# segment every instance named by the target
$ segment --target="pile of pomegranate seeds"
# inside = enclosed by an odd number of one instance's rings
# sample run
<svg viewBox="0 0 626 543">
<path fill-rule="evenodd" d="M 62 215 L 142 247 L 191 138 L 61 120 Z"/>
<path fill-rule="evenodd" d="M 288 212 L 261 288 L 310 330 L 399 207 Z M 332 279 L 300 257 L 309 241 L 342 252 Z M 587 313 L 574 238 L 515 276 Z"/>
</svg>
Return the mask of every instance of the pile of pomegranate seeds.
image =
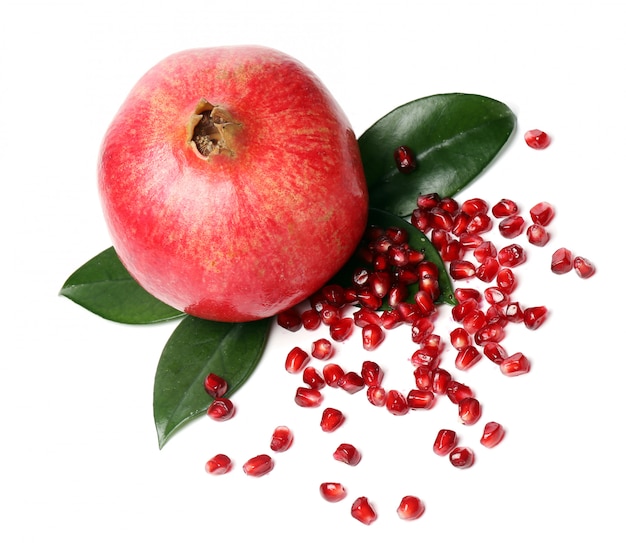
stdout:
<svg viewBox="0 0 626 543">
<path fill-rule="evenodd" d="M 277 316 L 277 324 L 295 334 L 301 329 L 315 333 L 317 338 L 307 345 L 296 340 L 284 359 L 285 370 L 295 378 L 293 398 L 296 405 L 309 410 L 323 407 L 319 419 L 320 431 L 330 436 L 351 424 L 342 410 L 328 403 L 330 389 L 363 400 L 395 417 L 409 416 L 413 412 L 426 413 L 447 402 L 455 407 L 458 427 L 441 428 L 432 438 L 432 454 L 446 459 L 453 468 L 470 469 L 480 457 L 482 450 L 497 447 L 507 435 L 503 421 L 483 420 L 483 404 L 466 379 L 477 364 L 493 364 L 506 379 L 530 373 L 531 361 L 523 352 L 508 353 L 505 345 L 508 329 L 517 325 L 531 331 L 540 329 L 551 314 L 545 305 L 527 305 L 517 297 L 516 269 L 527 261 L 525 243 L 542 248 L 549 243 L 549 226 L 556 215 L 553 205 L 541 201 L 524 214 L 521 205 L 505 198 L 490 207 L 486 201 L 475 197 L 462 202 L 432 194 L 420 195 L 410 220 L 436 247 L 455 285 L 455 306 L 441 305 L 439 267 L 410 244 L 407 229 L 372 225 L 366 231 L 357 253 L 362 263 L 352 271 L 350 285 L 329 284 L 313 295 L 308 301 Z M 402 388 L 385 386 L 385 370 L 392 361 L 375 359 L 377 349 L 386 341 L 388 332 L 404 329 L 415 349 L 401 362 L 411 366 L 412 380 Z M 378 507 L 395 510 L 401 520 L 416 520 L 426 512 L 425 497 L 409 494 L 386 506 L 363 494 L 352 498 L 350 515 L 366 526 L 378 520 Z M 566 248 L 558 248 L 552 254 L 551 271 L 560 275 L 575 269 L 581 278 L 591 277 L 596 269 L 590 261 Z M 207 414 L 216 421 L 228 420 L 235 412 L 233 404 L 225 398 L 226 384 L 215 375 L 207 376 L 205 389 L 214 399 Z M 328 456 L 352 469 L 360 469 L 365 454 L 357 442 L 337 440 Z M 358 372 L 341 365 L 338 346 L 358 332 L 364 356 Z M 333 482 L 319 481 L 319 493 L 324 500 L 337 504 L 350 496 L 350 488 L 330 474 Z M 274 469 L 274 458 L 262 453 L 242 463 L 245 474 L 255 477 L 266 475 Z M 286 426 L 277 426 L 269 441 L 272 453 L 289 451 L 294 440 L 294 431 Z M 206 463 L 206 472 L 216 475 L 232 472 L 231 458 L 220 452 Z M 465 442 L 462 429 L 476 425 L 480 430 L 476 446 Z M 503 240 L 500 245 L 485 236 L 490 230 L 499 234 Z M 453 325 L 444 335 L 442 324 Z"/>
</svg>

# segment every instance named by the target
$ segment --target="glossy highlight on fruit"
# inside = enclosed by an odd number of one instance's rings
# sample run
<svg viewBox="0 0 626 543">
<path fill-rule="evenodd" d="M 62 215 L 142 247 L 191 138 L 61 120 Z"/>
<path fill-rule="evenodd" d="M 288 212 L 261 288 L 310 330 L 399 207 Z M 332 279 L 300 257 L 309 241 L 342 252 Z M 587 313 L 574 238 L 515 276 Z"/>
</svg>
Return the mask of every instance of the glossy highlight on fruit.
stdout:
<svg viewBox="0 0 626 543">
<path fill-rule="evenodd" d="M 368 208 L 367 190 L 357 142 L 347 118 L 322 82 L 302 64 L 280 51 L 258 46 L 228 46 L 183 51 L 169 56 L 147 72 L 133 88 L 110 125 L 102 145 L 99 167 L 99 188 L 105 216 L 117 254 L 128 271 L 145 290 L 172 307 L 204 319 L 229 322 L 244 322 L 272 316 L 297 304 L 325 284 L 351 256 L 365 228 Z"/>
</svg>

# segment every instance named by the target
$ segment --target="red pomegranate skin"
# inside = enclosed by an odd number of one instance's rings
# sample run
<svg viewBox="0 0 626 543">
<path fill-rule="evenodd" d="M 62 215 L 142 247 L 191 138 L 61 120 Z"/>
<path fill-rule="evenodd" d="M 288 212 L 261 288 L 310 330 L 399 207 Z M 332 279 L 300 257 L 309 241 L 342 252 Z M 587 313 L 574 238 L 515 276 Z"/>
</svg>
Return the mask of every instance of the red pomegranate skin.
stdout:
<svg viewBox="0 0 626 543">
<path fill-rule="evenodd" d="M 238 46 L 188 50 L 170 56 L 149 70 L 136 84 L 112 121 L 102 144 L 98 175 L 103 211 L 119 258 L 140 285 L 160 300 L 191 315 L 214 321 L 243 322 L 269 317 L 305 299 L 330 279 L 352 255 L 367 223 L 368 197 L 357 141 L 346 116 L 320 80 L 300 62 L 281 52 L 260 46 Z M 233 123 L 227 127 L 228 149 L 205 158 L 190 140 L 189 120 L 202 99 L 229 112 Z"/>
</svg>

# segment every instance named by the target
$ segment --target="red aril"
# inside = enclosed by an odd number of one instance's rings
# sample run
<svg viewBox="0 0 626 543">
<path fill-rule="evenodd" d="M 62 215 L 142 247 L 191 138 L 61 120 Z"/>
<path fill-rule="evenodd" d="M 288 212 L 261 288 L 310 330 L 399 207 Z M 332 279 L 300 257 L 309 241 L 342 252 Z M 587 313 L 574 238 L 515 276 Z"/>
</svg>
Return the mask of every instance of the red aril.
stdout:
<svg viewBox="0 0 626 543">
<path fill-rule="evenodd" d="M 354 326 L 354 322 L 352 318 L 346 317 L 338 320 L 330 325 L 330 330 L 329 332 L 332 339 L 338 342 L 344 341 L 348 339 L 352 333 Z"/>
<path fill-rule="evenodd" d="M 472 344 L 472 340 L 470 334 L 463 328 L 454 328 L 450 333 L 450 340 L 452 347 L 459 351 L 460 351 Z"/>
<path fill-rule="evenodd" d="M 469 312 L 463 319 L 461 323 L 463 327 L 469 334 L 474 335 L 479 330 L 487 324 L 486 316 L 484 312 L 478 309 L 474 309 Z"/>
<path fill-rule="evenodd" d="M 373 507 L 369 501 L 366 497 L 359 497 L 354 502 L 351 507 L 351 514 L 353 518 L 366 525 L 372 524 L 377 518 L 377 514 Z"/>
<path fill-rule="evenodd" d="M 356 466 L 361 460 L 361 455 L 357 448 L 353 445 L 348 443 L 343 443 L 338 446 L 333 454 L 333 458 L 338 461 L 346 464 L 352 466 Z"/>
<path fill-rule="evenodd" d="M 368 387 L 366 393 L 367 398 L 369 402 L 373 405 L 377 407 L 381 407 L 386 405 L 386 392 L 384 388 L 380 386 L 374 385 Z"/>
<path fill-rule="evenodd" d="M 497 250 L 493 242 L 489 241 L 484 241 L 483 243 L 474 249 L 473 254 L 476 259 L 479 263 L 483 263 L 488 257 L 495 258 L 497 255 Z"/>
<path fill-rule="evenodd" d="M 487 257 L 483 263 L 476 268 L 475 277 L 486 283 L 490 283 L 496 276 L 500 268 L 497 258 Z"/>
<path fill-rule="evenodd" d="M 385 337 L 384 332 L 380 325 L 372 324 L 366 324 L 362 329 L 362 342 L 363 348 L 367 351 L 372 351 L 376 349 L 383 341 Z"/>
<path fill-rule="evenodd" d="M 323 377 L 315 367 L 309 366 L 304 369 L 303 374 L 303 382 L 311 388 L 314 389 L 319 390 L 324 387 L 326 383 Z"/>
<path fill-rule="evenodd" d="M 582 278 L 588 278 L 592 276 L 595 272 L 595 267 L 593 263 L 587 259 L 580 256 L 574 258 L 573 265 L 574 269 L 578 275 Z"/>
<path fill-rule="evenodd" d="M 550 203 L 546 202 L 540 202 L 532 207 L 530 210 L 530 215 L 533 223 L 538 224 L 542 226 L 547 226 L 551 222 L 554 217 L 555 213 L 554 207 Z"/>
<path fill-rule="evenodd" d="M 531 224 L 528 228 L 526 233 L 529 243 L 536 246 L 543 247 L 549 242 L 550 236 L 545 227 L 539 224 Z"/>
<path fill-rule="evenodd" d="M 549 135 L 543 131 L 538 129 L 528 130 L 524 135 L 524 139 L 528 146 L 536 150 L 542 150 L 548 147 L 551 141 Z"/>
<path fill-rule="evenodd" d="M 370 387 L 373 386 L 377 386 L 381 384 L 384 373 L 380 367 L 378 363 L 371 361 L 363 361 L 361 371 L 361 376 L 366 386 Z"/>
<path fill-rule="evenodd" d="M 474 276 L 476 272 L 476 267 L 472 262 L 465 260 L 458 260 L 450 262 L 449 271 L 451 277 L 455 280 L 459 280 L 468 279 Z"/>
<path fill-rule="evenodd" d="M 489 208 L 488 203 L 484 199 L 478 198 L 472 198 L 462 202 L 460 210 L 472 217 L 480 213 L 484 214 L 488 212 Z"/>
<path fill-rule="evenodd" d="M 504 329 L 502 325 L 498 323 L 492 324 L 487 324 L 481 328 L 475 333 L 474 338 L 475 343 L 479 346 L 483 346 L 485 344 L 489 342 L 499 342 L 503 340 L 505 336 Z"/>
<path fill-rule="evenodd" d="M 251 458 L 244 463 L 243 468 L 244 473 L 249 476 L 258 477 L 265 475 L 273 470 L 274 464 L 273 460 L 268 454 L 262 454 Z"/>
<path fill-rule="evenodd" d="M 327 501 L 334 503 L 338 502 L 344 499 L 347 495 L 347 491 L 345 487 L 341 483 L 331 482 L 325 482 L 320 485 L 320 493 L 323 498 Z"/>
<path fill-rule="evenodd" d="M 518 323 L 523 322 L 524 318 L 524 312 L 522 308 L 518 302 L 512 302 L 505 307 L 503 313 L 504 317 L 510 322 L 514 323 Z"/>
<path fill-rule="evenodd" d="M 434 406 L 435 402 L 435 397 L 433 392 L 429 390 L 412 389 L 407 393 L 406 400 L 407 405 L 409 409 L 430 409 Z"/>
<path fill-rule="evenodd" d="M 490 217 L 485 213 L 479 213 L 471 218 L 466 228 L 466 233 L 471 234 L 481 234 L 489 231 L 492 227 L 492 221 Z"/>
<path fill-rule="evenodd" d="M 526 356 L 519 352 L 505 358 L 505 359 L 500 362 L 500 369 L 503 374 L 507 376 L 516 376 L 528 373 L 530 370 L 530 363 Z"/>
<path fill-rule="evenodd" d="M 481 293 L 477 289 L 469 288 L 455 288 L 454 293 L 456 298 L 460 303 L 464 302 L 469 299 L 472 299 L 476 301 L 480 301 L 482 297 Z"/>
<path fill-rule="evenodd" d="M 329 340 L 324 338 L 322 338 L 317 340 L 312 343 L 311 352 L 311 356 L 317 359 L 322 360 L 328 360 L 333 356 L 334 352 L 333 346 Z"/>
<path fill-rule="evenodd" d="M 551 263 L 551 269 L 553 273 L 558 274 L 564 274 L 569 272 L 573 269 L 574 261 L 572 253 L 569 249 L 565 248 L 559 248 L 553 253 Z"/>
<path fill-rule="evenodd" d="M 499 287 L 487 287 L 484 292 L 484 297 L 486 302 L 491 305 L 498 305 L 507 304 L 509 300 L 508 294 Z"/>
<path fill-rule="evenodd" d="M 345 372 L 339 365 L 334 363 L 330 363 L 325 365 L 322 370 L 323 376 L 325 381 L 327 385 L 334 388 L 338 387 L 339 380 L 343 377 Z"/>
<path fill-rule="evenodd" d="M 465 425 L 473 425 L 481 418 L 481 406 L 479 401 L 473 397 L 469 397 L 461 400 L 458 405 L 458 412 L 461 423 Z"/>
<path fill-rule="evenodd" d="M 510 295 L 514 290 L 516 286 L 516 280 L 514 272 L 509 268 L 503 268 L 498 271 L 496 278 L 496 282 L 499 289 L 503 292 Z"/>
<path fill-rule="evenodd" d="M 394 158 L 397 169 L 402 173 L 407 174 L 411 173 L 417 169 L 418 163 L 415 154 L 411 148 L 403 144 L 394 150 Z"/>
<path fill-rule="evenodd" d="M 472 466 L 474 462 L 475 458 L 473 450 L 467 447 L 457 447 L 450 452 L 449 457 L 451 464 L 455 467 L 462 469 L 468 468 Z"/>
<path fill-rule="evenodd" d="M 214 398 L 222 397 L 226 393 L 228 386 L 226 380 L 219 376 L 211 372 L 204 380 L 204 386 L 205 390 L 208 394 Z"/>
<path fill-rule="evenodd" d="M 224 474 L 230 471 L 232 464 L 231 459 L 227 455 L 223 454 L 218 454 L 208 460 L 205 466 L 205 469 L 207 473 L 215 475 L 219 475 Z"/>
<path fill-rule="evenodd" d="M 365 387 L 365 383 L 363 377 L 354 371 L 350 371 L 345 373 L 341 376 L 337 382 L 337 386 L 342 389 L 351 394 L 353 394 L 361 390 Z"/>
<path fill-rule="evenodd" d="M 442 395 L 447 393 L 449 385 L 452 380 L 451 374 L 446 370 L 441 368 L 433 369 L 432 382 L 432 389 L 435 394 Z"/>
<path fill-rule="evenodd" d="M 305 387 L 298 387 L 294 399 L 296 404 L 302 407 L 309 408 L 314 408 L 320 406 L 323 400 L 323 397 L 320 391 L 318 390 Z"/>
<path fill-rule="evenodd" d="M 333 432 L 343 424 L 345 418 L 342 412 L 338 409 L 330 407 L 325 409 L 322 414 L 320 425 L 322 431 L 329 433 L 329 432 Z"/>
<path fill-rule="evenodd" d="M 235 407 L 231 400 L 227 398 L 215 398 L 207 410 L 207 415 L 212 419 L 219 422 L 229 420 L 235 415 Z"/>
<path fill-rule="evenodd" d="M 300 372 L 305 365 L 309 362 L 310 358 L 309 354 L 299 347 L 294 347 L 288 354 L 286 358 L 285 365 L 286 372 L 293 373 L 291 374 Z"/>
<path fill-rule="evenodd" d="M 285 426 L 277 426 L 274 431 L 270 443 L 270 449 L 275 452 L 283 452 L 288 450 L 291 446 L 294 438 L 293 433 L 289 427 Z"/>
<path fill-rule="evenodd" d="M 466 370 L 475 365 L 480 359 L 481 355 L 474 345 L 469 345 L 458 352 L 455 358 L 455 366 L 460 370 Z"/>
<path fill-rule="evenodd" d="M 308 309 L 303 312 L 301 316 L 303 328 L 307 330 L 316 330 L 320 326 L 321 322 L 321 318 L 318 312 L 312 309 Z"/>
<path fill-rule="evenodd" d="M 437 455 L 441 456 L 445 456 L 449 454 L 456 446 L 458 440 L 456 432 L 450 429 L 441 429 L 438 433 L 433 444 L 433 450 Z"/>
<path fill-rule="evenodd" d="M 524 310 L 523 315 L 523 321 L 525 325 L 528 329 L 534 330 L 540 327 L 544 323 L 547 318 L 548 314 L 548 309 L 544 306 L 539 306 L 535 307 L 530 307 Z"/>
<path fill-rule="evenodd" d="M 430 210 L 439 205 L 441 200 L 440 196 L 436 193 L 419 194 L 416 201 L 418 209 L 426 210 Z"/>
<path fill-rule="evenodd" d="M 413 373 L 415 381 L 415 385 L 418 390 L 427 391 L 432 391 L 432 385 L 433 371 L 426 366 L 420 366 L 415 369 Z"/>
<path fill-rule="evenodd" d="M 424 503 L 418 497 L 409 495 L 403 497 L 397 509 L 397 513 L 400 518 L 404 520 L 415 520 L 422 516 L 425 510 Z"/>
<path fill-rule="evenodd" d="M 483 433 L 480 439 L 480 443 L 484 446 L 488 448 L 492 448 L 499 444 L 504 437 L 505 433 L 503 426 L 499 423 L 491 421 L 485 424 L 484 428 Z"/>
<path fill-rule="evenodd" d="M 518 244 L 512 244 L 502 248 L 498 253 L 498 262 L 505 267 L 512 268 L 520 265 L 526 261 L 526 254 L 523 248 Z"/>
<path fill-rule="evenodd" d="M 483 347 L 483 354 L 490 360 L 499 365 L 504 359 L 508 357 L 507 353 L 503 346 L 499 343 L 495 342 L 487 342 Z"/>
<path fill-rule="evenodd" d="M 501 235 L 505 238 L 510 239 L 514 238 L 522 234 L 524 230 L 525 226 L 525 222 L 524 218 L 519 215 L 515 215 L 508 217 L 504 218 L 499 224 L 499 231 Z"/>
<path fill-rule="evenodd" d="M 386 401 L 386 407 L 389 412 L 394 415 L 399 416 L 405 415 L 409 412 L 409 408 L 406 397 L 400 392 L 397 390 L 392 389 L 387 392 Z"/>
<path fill-rule="evenodd" d="M 470 387 L 466 385 L 455 380 L 451 380 L 448 384 L 446 391 L 447 396 L 453 404 L 458 404 L 465 398 L 473 396 L 473 392 Z"/>
<path fill-rule="evenodd" d="M 294 332 L 302 328 L 302 320 L 301 316 L 295 308 L 289 308 L 279 313 L 276 318 L 277 324 L 282 327 L 290 331 Z"/>
<path fill-rule="evenodd" d="M 517 214 L 518 210 L 518 205 L 513 201 L 509 199 L 502 199 L 492 207 L 492 214 L 497 218 L 501 218 L 511 216 Z"/>
</svg>

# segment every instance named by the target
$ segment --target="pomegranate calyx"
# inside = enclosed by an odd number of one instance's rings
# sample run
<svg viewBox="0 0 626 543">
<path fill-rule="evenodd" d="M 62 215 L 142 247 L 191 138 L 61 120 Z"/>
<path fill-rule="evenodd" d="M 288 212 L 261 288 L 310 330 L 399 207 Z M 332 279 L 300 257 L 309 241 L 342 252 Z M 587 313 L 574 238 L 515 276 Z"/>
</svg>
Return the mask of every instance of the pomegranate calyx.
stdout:
<svg viewBox="0 0 626 543">
<path fill-rule="evenodd" d="M 212 156 L 224 152 L 234 155 L 232 143 L 232 131 L 240 126 L 226 109 L 217 105 L 213 105 L 205 99 L 201 98 L 187 124 L 187 143 L 191 146 L 198 157 L 207 160 Z"/>
</svg>

